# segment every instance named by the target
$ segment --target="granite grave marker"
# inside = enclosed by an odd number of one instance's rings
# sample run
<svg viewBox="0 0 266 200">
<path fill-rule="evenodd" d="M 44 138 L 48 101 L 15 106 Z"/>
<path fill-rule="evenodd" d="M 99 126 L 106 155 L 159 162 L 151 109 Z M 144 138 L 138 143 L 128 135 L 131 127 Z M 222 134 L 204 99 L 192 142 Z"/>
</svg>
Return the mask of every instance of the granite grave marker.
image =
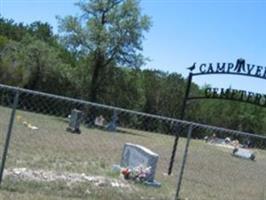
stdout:
<svg viewBox="0 0 266 200">
<path fill-rule="evenodd" d="M 80 134 L 81 133 L 80 129 L 80 125 L 83 115 L 82 111 L 75 109 L 71 111 L 71 115 L 69 123 L 69 128 L 68 126 L 67 131 L 71 132 L 72 133 L 76 133 Z"/>
<path fill-rule="evenodd" d="M 147 167 L 151 167 L 151 172 L 149 177 L 147 177 L 147 182 L 153 183 L 154 182 L 155 182 L 154 178 L 155 176 L 157 164 L 159 157 L 159 155 L 153 152 L 145 147 L 136 144 L 126 143 L 123 150 L 121 162 L 121 166 L 124 167 L 134 168 L 139 166 L 141 165 Z"/>
</svg>

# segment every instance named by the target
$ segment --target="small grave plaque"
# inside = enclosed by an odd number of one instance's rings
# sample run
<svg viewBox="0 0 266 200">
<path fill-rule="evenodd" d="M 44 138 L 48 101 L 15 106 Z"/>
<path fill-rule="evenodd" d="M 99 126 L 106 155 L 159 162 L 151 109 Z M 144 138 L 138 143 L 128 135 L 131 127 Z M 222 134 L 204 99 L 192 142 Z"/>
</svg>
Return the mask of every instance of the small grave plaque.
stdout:
<svg viewBox="0 0 266 200">
<path fill-rule="evenodd" d="M 151 172 L 149 177 L 147 177 L 147 181 L 150 182 L 154 182 L 154 180 L 156 169 L 157 164 L 159 157 L 159 155 L 144 147 L 139 145 L 128 143 L 126 143 L 123 150 L 121 164 L 122 167 L 126 167 L 133 168 L 137 167 L 141 165 L 147 167 L 151 167 Z"/>
<path fill-rule="evenodd" d="M 80 128 L 80 124 L 82 119 L 83 113 L 79 110 L 73 109 L 75 110 L 72 110 L 70 119 L 69 124 L 69 128 L 68 126 L 67 131 L 71 132 L 72 133 L 76 133 L 80 134 L 81 133 Z"/>
<path fill-rule="evenodd" d="M 234 156 L 246 159 L 255 160 L 255 153 L 247 149 L 240 148 L 236 148 L 233 150 L 233 154 Z"/>
</svg>

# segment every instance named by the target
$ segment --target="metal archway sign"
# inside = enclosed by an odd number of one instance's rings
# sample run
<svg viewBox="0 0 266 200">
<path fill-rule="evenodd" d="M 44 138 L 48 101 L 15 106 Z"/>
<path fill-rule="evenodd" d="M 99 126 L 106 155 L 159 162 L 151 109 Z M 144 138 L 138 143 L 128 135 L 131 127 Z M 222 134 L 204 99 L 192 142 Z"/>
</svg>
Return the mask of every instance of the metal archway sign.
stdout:
<svg viewBox="0 0 266 200">
<path fill-rule="evenodd" d="M 208 75 L 232 75 L 245 76 L 262 79 L 266 80 L 266 66 L 257 65 L 253 64 L 246 63 L 244 59 L 240 58 L 234 63 L 231 62 L 227 63 L 223 62 L 211 63 L 204 63 L 198 64 L 194 63 L 191 67 L 187 68 L 190 70 L 185 95 L 182 106 L 180 118 L 182 121 L 185 117 L 185 112 L 187 104 L 187 101 L 191 100 L 210 99 L 217 99 L 235 101 L 247 103 L 266 108 L 266 94 L 257 93 L 249 91 L 233 89 L 231 88 L 213 88 L 209 87 L 205 88 L 205 93 L 201 96 L 189 96 L 193 76 Z M 179 136 L 179 131 L 176 135 L 174 143 L 168 171 L 169 176 L 171 174 L 177 147 Z"/>
</svg>

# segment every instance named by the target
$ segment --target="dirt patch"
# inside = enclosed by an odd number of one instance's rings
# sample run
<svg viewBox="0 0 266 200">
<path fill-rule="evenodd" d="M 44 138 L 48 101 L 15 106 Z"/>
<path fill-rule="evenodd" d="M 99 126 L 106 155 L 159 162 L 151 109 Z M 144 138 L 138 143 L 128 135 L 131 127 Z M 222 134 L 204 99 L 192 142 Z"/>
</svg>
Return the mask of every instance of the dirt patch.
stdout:
<svg viewBox="0 0 266 200">
<path fill-rule="evenodd" d="M 82 182 L 86 182 L 91 183 L 97 187 L 106 187 L 123 188 L 132 189 L 132 186 L 127 182 L 122 179 L 118 179 L 110 178 L 102 176 L 90 176 L 83 173 L 82 174 L 76 173 L 61 172 L 51 171 L 39 170 L 35 170 L 24 168 L 15 168 L 11 169 L 7 169 L 3 172 L 5 177 L 10 177 L 15 178 L 19 180 L 29 181 L 46 182 L 63 181 L 69 184 Z"/>
</svg>

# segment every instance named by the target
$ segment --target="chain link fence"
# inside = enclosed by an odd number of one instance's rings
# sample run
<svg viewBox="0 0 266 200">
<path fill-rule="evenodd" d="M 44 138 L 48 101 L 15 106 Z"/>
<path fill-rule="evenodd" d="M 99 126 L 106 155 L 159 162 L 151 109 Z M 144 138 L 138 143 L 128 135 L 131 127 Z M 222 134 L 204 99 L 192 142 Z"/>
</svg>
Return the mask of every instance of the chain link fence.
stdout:
<svg viewBox="0 0 266 200">
<path fill-rule="evenodd" d="M 19 94 L 18 102 L 7 157 L 2 185 L 0 192 L 5 199 L 16 199 L 17 195 L 23 194 L 26 199 L 124 199 L 168 199 L 189 199 L 237 199 L 241 200 L 246 199 L 266 199 L 266 156 L 265 152 L 266 140 L 263 136 L 246 133 L 159 116 L 84 101 L 2 85 L 0 85 L 0 117 L 1 145 L 3 153 L 14 100 L 15 95 Z M 146 148 L 159 155 L 155 176 L 156 183 L 160 182 L 160 187 L 154 186 L 144 183 L 140 179 L 132 178 L 125 180 L 125 169 L 117 169 L 123 157 L 128 156 L 134 162 L 138 162 L 133 150 L 131 156 L 124 154 L 124 144 L 136 144 Z M 176 135 L 180 136 L 178 142 L 171 175 L 167 175 L 173 146 Z M 250 159 L 249 153 L 255 156 Z"/>
</svg>

